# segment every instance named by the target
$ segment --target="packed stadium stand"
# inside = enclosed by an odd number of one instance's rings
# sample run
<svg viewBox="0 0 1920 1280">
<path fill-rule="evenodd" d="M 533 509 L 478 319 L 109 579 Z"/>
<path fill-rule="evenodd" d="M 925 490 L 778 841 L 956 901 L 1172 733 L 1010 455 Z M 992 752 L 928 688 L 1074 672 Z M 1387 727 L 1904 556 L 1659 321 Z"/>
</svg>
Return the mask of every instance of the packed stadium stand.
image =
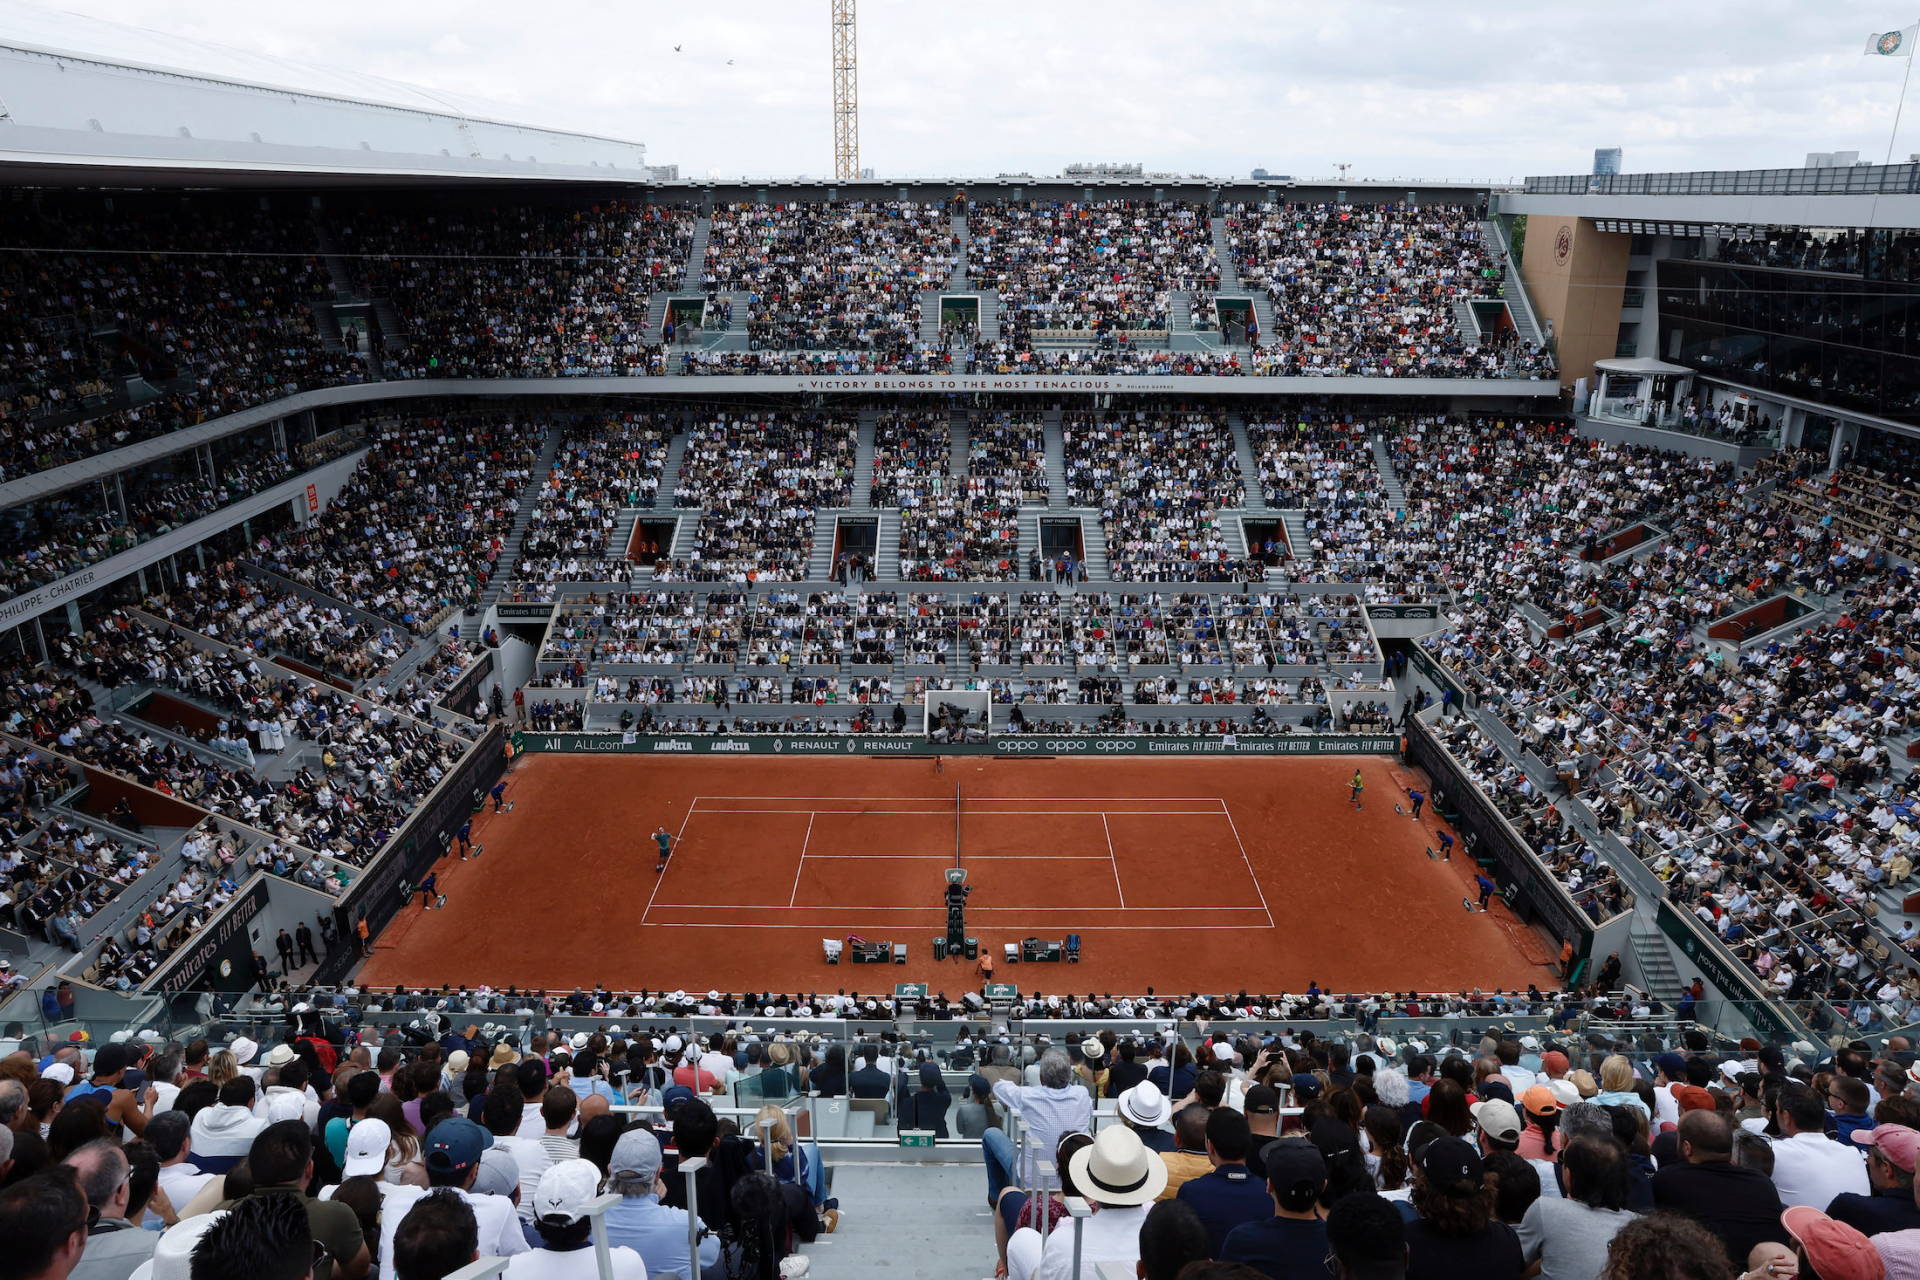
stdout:
<svg viewBox="0 0 1920 1280">
<path fill-rule="evenodd" d="M 1596 201 L 1666 192 L 1545 178 L 1511 190 L 1278 180 L 735 183 L 619 178 L 581 173 L 209 181 L 204 189 L 21 184 L 0 216 L 0 1054 L 0 1239 L 28 1219 L 28 1194 L 81 1198 L 161 1260 L 219 1204 L 241 1223 L 310 1160 L 333 1276 L 412 1276 L 411 1202 L 480 1224 L 471 1254 L 556 1257 L 604 1227 L 610 1277 L 632 1274 L 791 1275 L 1063 1276 L 1077 1238 L 1091 1267 L 1205 1258 L 1277 1265 L 1261 1170 L 1325 1252 L 1378 1192 L 1421 1274 L 1517 1274 L 1536 1257 L 1606 1258 L 1565 1216 L 1688 1207 L 1687 1170 L 1727 1150 L 1757 1204 L 1911 1228 L 1920 953 L 1915 397 L 1900 325 L 1866 321 L 1850 298 L 1908 296 L 1911 230 L 1670 223 Z M 1160 756 L 1257 775 L 1274 824 L 1140 782 Z M 683 765 L 723 770 L 729 794 L 683 796 L 679 832 L 619 806 Z M 1022 760 L 1080 763 L 1087 788 L 994 814 Z M 1599 244 L 1618 268 L 1619 321 L 1566 301 Z M 586 938 L 600 968 L 550 981 L 529 965 L 559 937 Z M 592 767 L 620 782 L 544 809 L 538 782 Z M 1114 906 L 1073 906 L 1071 860 L 1112 868 Z M 883 906 L 890 860 L 924 863 L 924 902 Z M 637 876 L 571 889 L 590 856 L 634 851 Z M 1230 828 L 1237 881 L 1206 871 L 1202 821 Z M 884 911 L 939 913 L 948 869 L 956 928 L 870 925 Z M 1114 964 L 1218 964 L 1186 992 Z M 780 794 L 808 754 L 835 770 L 828 797 Z M 1823 304 L 1777 302 L 1769 272 L 1834 284 Z M 807 861 L 865 862 L 810 908 Z M 1128 818 L 1151 824 L 1152 864 L 1121 877 Z M 681 838 L 697 811 L 727 824 L 724 857 Z M 763 835 L 794 825 L 795 863 L 753 866 Z M 1719 1276 L 1750 1267 L 1731 1230 L 1707 1239 Z M 1464 949 L 1425 936 L 1438 911 L 1482 931 Z M 1416 898 L 1387 893 L 1389 858 L 1426 877 Z M 1391 965 L 1391 983 L 1347 981 L 1358 952 Z M 1051 834 L 1084 819 L 1103 855 Z M 1333 825 L 1307 793 L 1334 775 Z M 702 975 L 766 957 L 746 982 Z M 1664 1215 L 1612 1231 L 1684 1232 Z M 1046 869 L 996 881 L 996 857 Z"/>
</svg>

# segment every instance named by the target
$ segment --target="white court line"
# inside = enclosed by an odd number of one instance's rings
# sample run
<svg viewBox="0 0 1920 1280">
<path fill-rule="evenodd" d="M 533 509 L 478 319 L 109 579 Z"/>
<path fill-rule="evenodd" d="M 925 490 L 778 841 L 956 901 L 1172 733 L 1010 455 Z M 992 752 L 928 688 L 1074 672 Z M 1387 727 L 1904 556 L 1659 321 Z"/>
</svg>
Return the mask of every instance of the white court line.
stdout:
<svg viewBox="0 0 1920 1280">
<path fill-rule="evenodd" d="M 730 808 L 705 808 L 698 811 L 704 814 L 746 814 L 750 813 L 809 814 L 846 814 L 872 816 L 930 815 L 951 816 L 952 808 L 929 810 L 759 808 Z M 990 810 L 976 816 L 1094 816 L 1109 811 L 1115 816 L 1219 816 L 1218 808 L 1185 810 L 1151 810 L 1129 809 L 1105 811 L 1088 810 L 1082 811 L 1051 809 L 1017 810 Z"/>
<path fill-rule="evenodd" d="M 852 855 L 838 854 L 809 854 L 806 860 L 930 860 L 949 861 L 951 856 L 946 854 L 924 855 L 897 853 L 873 853 Z M 1072 861 L 1076 860 L 1099 861 L 1110 861 L 1108 855 L 966 855 L 966 862 L 1011 860 Z"/>
<path fill-rule="evenodd" d="M 820 796 L 810 795 L 789 796 L 767 795 L 717 795 L 696 797 L 696 801 L 701 800 L 787 800 L 791 801 L 812 800 L 870 800 L 896 802 L 934 802 L 943 800 L 951 803 L 952 796 L 928 797 L 901 797 L 893 796 L 881 797 L 846 795 Z"/>
<path fill-rule="evenodd" d="M 667 866 L 658 876 L 643 911 L 640 924 L 644 926 L 647 922 L 647 916 L 653 906 L 665 875 L 671 868 L 672 862 L 670 858 Z M 674 854 L 678 854 L 685 828 L 689 822 L 702 797 L 696 796 L 691 803 L 674 837 Z"/>
<path fill-rule="evenodd" d="M 1064 912 L 1112 912 L 1119 911 L 1153 913 L 1170 912 L 1251 912 L 1262 908 L 1247 906 L 1144 906 L 1124 907 L 1046 908 L 1008 906 L 998 907 L 970 907 L 971 912 L 1017 913 L 1052 910 Z M 670 903 L 658 905 L 660 909 L 767 911 L 793 909 L 775 904 L 705 904 Z M 914 911 L 936 914 L 943 912 L 942 906 L 867 906 L 826 904 L 808 910 L 847 911 Z"/>
<path fill-rule="evenodd" d="M 797 865 L 788 907 L 790 910 L 797 905 L 797 893 L 798 887 L 807 857 L 807 851 L 814 819 L 810 815 L 803 841 L 803 845 Z"/>
<path fill-rule="evenodd" d="M 1269 928 L 1273 927 L 1274 921 L 1258 876 L 1254 871 L 1226 801 L 1223 798 L 1220 802 L 1222 812 L 1226 815 L 1250 877 L 1260 898 L 1261 908 L 1266 914 Z"/>
<path fill-rule="evenodd" d="M 953 811 L 950 807 L 946 809 L 932 810 L 835 809 L 802 808 L 710 808 L 699 810 L 704 814 L 737 814 L 760 813 L 801 814 L 847 814 L 876 816 L 933 815 L 951 816 Z"/>
<path fill-rule="evenodd" d="M 1107 857 L 1115 879 L 1120 908 L 1125 909 L 1124 891 L 1122 887 L 1106 812 L 1101 811 L 1102 823 L 1108 851 Z"/>
<path fill-rule="evenodd" d="M 1082 934 L 1098 932 L 1148 932 L 1157 933 L 1188 931 L 1231 931 L 1244 933 L 1249 926 L 1233 925 L 1175 925 L 1153 926 L 1111 925 L 1081 925 L 1076 921 L 1069 925 L 1032 925 L 1028 927 L 1069 928 Z M 799 929 L 814 930 L 859 927 L 860 921 L 841 921 L 767 924 L 723 923 L 719 924 L 654 922 L 655 928 L 732 929 Z M 863 927 L 880 928 L 890 927 L 882 922 Z"/>
</svg>

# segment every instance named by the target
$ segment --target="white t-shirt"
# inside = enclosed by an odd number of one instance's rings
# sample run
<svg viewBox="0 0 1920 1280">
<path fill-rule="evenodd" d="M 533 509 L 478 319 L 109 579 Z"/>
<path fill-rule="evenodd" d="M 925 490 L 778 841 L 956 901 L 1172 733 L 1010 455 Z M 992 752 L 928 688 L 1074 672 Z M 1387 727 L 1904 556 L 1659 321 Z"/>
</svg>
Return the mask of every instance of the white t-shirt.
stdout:
<svg viewBox="0 0 1920 1280">
<path fill-rule="evenodd" d="M 458 1194 L 472 1207 L 476 1220 L 479 1252 L 483 1257 L 518 1255 L 529 1249 L 510 1199 L 495 1195 L 478 1195 L 459 1189 Z M 429 1193 L 426 1188 L 382 1183 L 379 1187 L 382 1196 L 379 1280 L 396 1280 L 393 1245 L 398 1226 L 415 1203 Z M 590 1261 L 593 1255 L 590 1248 L 587 1252 Z"/>
<path fill-rule="evenodd" d="M 215 1175 L 204 1173 L 187 1160 L 178 1164 L 163 1166 L 159 1172 L 159 1185 L 163 1189 L 176 1212 L 183 1209 L 192 1199 Z"/>
<path fill-rule="evenodd" d="M 505 1274 L 515 1280 L 598 1280 L 599 1274 L 595 1248 L 590 1245 L 563 1253 L 542 1248 L 521 1253 L 512 1259 Z M 647 1280 L 645 1265 L 638 1253 L 629 1247 L 615 1245 L 610 1250 L 612 1280 Z"/>
<path fill-rule="evenodd" d="M 1783 1205 L 1813 1207 L 1824 1212 L 1835 1196 L 1844 1193 L 1871 1194 L 1862 1147 L 1843 1146 L 1820 1134 L 1799 1134 L 1775 1139 L 1772 1144 L 1775 1160 L 1773 1179 Z"/>
<path fill-rule="evenodd" d="M 498 1137 L 494 1138 L 494 1146 L 505 1150 L 512 1156 L 519 1171 L 519 1183 L 521 1194 L 519 1217 L 531 1222 L 534 1197 L 540 1177 L 552 1163 L 551 1157 L 540 1137 L 544 1135 L 543 1129 L 542 1134 L 534 1137 L 519 1136 L 508 1138 Z"/>
</svg>

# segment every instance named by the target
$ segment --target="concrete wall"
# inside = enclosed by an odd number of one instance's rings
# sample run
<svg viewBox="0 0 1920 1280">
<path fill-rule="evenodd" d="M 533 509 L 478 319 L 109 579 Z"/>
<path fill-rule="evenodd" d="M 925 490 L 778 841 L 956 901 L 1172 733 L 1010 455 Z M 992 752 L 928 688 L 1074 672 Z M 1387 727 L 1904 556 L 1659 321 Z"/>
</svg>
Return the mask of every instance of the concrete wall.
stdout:
<svg viewBox="0 0 1920 1280">
<path fill-rule="evenodd" d="M 1562 384 L 1570 386 L 1577 378 L 1592 376 L 1595 361 L 1612 357 L 1615 353 L 1631 237 L 1625 233 L 1599 231 L 1590 220 L 1551 215 L 1531 215 L 1528 222 L 1521 275 L 1538 315 L 1551 324 L 1556 339 Z"/>
</svg>

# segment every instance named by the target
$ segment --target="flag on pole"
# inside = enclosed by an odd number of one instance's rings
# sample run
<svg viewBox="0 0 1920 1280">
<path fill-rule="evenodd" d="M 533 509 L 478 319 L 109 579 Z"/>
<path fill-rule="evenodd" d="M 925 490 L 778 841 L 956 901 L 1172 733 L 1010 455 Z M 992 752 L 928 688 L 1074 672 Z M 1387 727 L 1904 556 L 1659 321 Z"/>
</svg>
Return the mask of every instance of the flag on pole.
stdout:
<svg viewBox="0 0 1920 1280">
<path fill-rule="evenodd" d="M 1869 56 L 1898 57 L 1911 58 L 1915 43 L 1920 41 L 1920 23 L 1905 29 L 1873 34 L 1868 37 L 1865 54 Z"/>
</svg>

